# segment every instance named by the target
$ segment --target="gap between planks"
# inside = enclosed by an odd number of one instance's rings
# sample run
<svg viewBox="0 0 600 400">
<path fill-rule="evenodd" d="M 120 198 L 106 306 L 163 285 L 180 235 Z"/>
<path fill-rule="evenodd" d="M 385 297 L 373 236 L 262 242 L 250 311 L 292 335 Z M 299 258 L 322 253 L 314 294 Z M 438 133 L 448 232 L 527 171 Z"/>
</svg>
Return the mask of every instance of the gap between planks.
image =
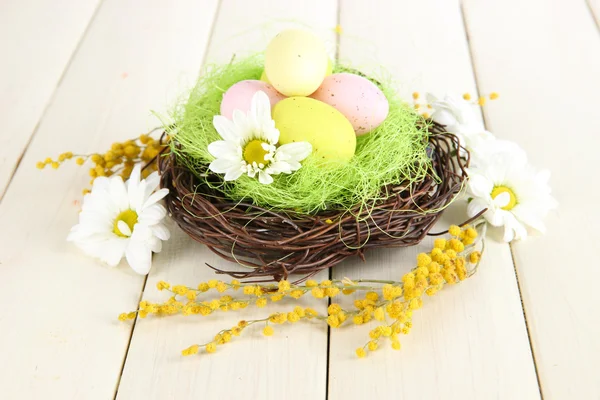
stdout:
<svg viewBox="0 0 600 400">
<path fill-rule="evenodd" d="M 521 282 L 520 282 L 516 266 L 516 262 L 512 244 L 507 244 L 510 250 L 514 273 L 519 295 L 520 302 L 526 329 L 529 347 L 531 354 L 540 396 L 540 400 L 544 400 L 544 396 L 539 373 L 536 356 L 533 346 L 532 338 L 526 311 L 523 299 Z M 462 22 L 464 27 L 465 37 L 469 53 L 469 58 L 471 63 L 475 85 L 478 94 L 480 93 L 478 76 L 476 67 L 473 56 L 473 50 L 470 37 L 469 27 L 465 15 L 464 6 L 461 0 L 459 5 Z M 481 114 L 484 126 L 487 130 L 488 123 L 485 114 L 481 109 Z"/>
<path fill-rule="evenodd" d="M 136 315 L 136 317 L 131 327 L 129 336 L 121 366 L 115 387 L 114 395 L 112 400 L 117 400 L 118 392 L 122 377 L 126 362 L 128 357 L 134 331 L 138 321 L 140 315 Z M 138 305 L 142 300 L 148 279 L 148 274 L 144 278 L 141 291 L 138 298 Z"/>
<path fill-rule="evenodd" d="M 379 395 L 393 393 L 402 398 L 467 398 L 497 397 L 501 392 L 512 398 L 540 398 L 526 331 L 509 248 L 502 243 L 491 243 L 489 267 L 460 290 L 450 291 L 442 301 L 434 301 L 424 311 L 416 327 L 425 338 L 408 336 L 405 343 L 411 343 L 398 361 L 394 355 L 374 354 L 375 359 L 362 361 L 352 365 L 344 352 L 353 337 L 345 332 L 332 332 L 336 336 L 332 341 L 332 367 L 330 385 L 330 398 L 346 396 L 352 397 L 362 392 L 365 397 L 375 394 L 361 382 L 368 376 L 379 383 L 375 390 Z M 388 1 L 373 2 L 379 7 L 357 1 L 346 2 L 342 11 L 342 25 L 349 24 L 347 34 L 367 42 L 357 44 L 350 36 L 342 38 L 341 57 L 349 57 L 376 71 L 384 64 L 387 72 L 393 71 L 395 80 L 404 83 L 398 87 L 405 98 L 410 98 L 411 89 L 421 88 L 420 92 L 477 92 L 467 45 L 458 2 L 439 0 L 409 3 Z M 400 271 L 406 271 L 412 264 L 417 252 L 429 250 L 429 239 L 421 246 L 398 252 L 381 250 L 366 266 L 357 261 L 353 266 L 358 273 L 397 276 Z M 442 224 L 446 225 L 464 217 L 464 210 L 454 208 L 445 214 Z M 457 363 L 480 366 L 469 375 L 471 382 L 466 380 Z M 425 377 L 436 380 L 437 384 L 421 386 Z M 502 332 L 510 336 L 514 344 L 508 345 Z M 492 297 L 485 291 L 485 286 L 492 286 Z M 356 9 L 346 14 L 348 4 L 352 4 Z M 423 28 L 423 21 L 427 21 L 434 29 Z M 499 321 L 506 322 L 501 329 L 494 327 Z M 333 271 L 339 279 L 346 271 Z M 397 380 L 407 380 L 399 387 L 395 384 Z M 519 364 L 516 369 L 510 367 L 515 360 Z M 361 21 L 367 21 L 367 25 L 360 27 Z M 499 299 L 498 295 L 506 296 L 506 300 Z M 394 27 L 393 36 L 389 30 Z M 349 376 L 355 377 L 355 384 Z"/>
<path fill-rule="evenodd" d="M 586 0 L 585 2 L 587 6 L 587 8 L 591 16 L 595 23 L 597 29 L 600 35 L 600 1 L 596 0 Z"/>
<path fill-rule="evenodd" d="M 516 281 L 519 293 L 523 314 L 526 329 L 529 342 L 529 346 L 531 351 L 537 381 L 541 400 L 544 400 L 544 395 L 539 372 L 536 355 L 533 345 L 533 341 L 530 329 L 524 302 L 522 292 L 522 287 L 516 266 L 516 261 L 513 246 L 509 244 L 510 251 L 514 269 Z"/>
<path fill-rule="evenodd" d="M 140 316 L 137 315 L 131 327 L 127 345 L 122 362 L 114 393 L 113 400 L 117 399 L 122 377 L 129 354 L 130 349 L 135 329 Z M 215 9 L 211 23 L 210 31 L 201 62 L 202 66 L 207 58 L 209 48 L 214 32 L 216 23 L 222 4 L 222 0 L 219 0 Z M 148 280 L 148 274 L 144 278 L 138 300 L 138 304 L 142 301 Z"/>
<path fill-rule="evenodd" d="M 41 123 L 45 117 L 50 106 L 54 101 L 58 87 L 60 87 L 72 63 L 87 35 L 91 26 L 103 4 L 105 0 L 99 0 L 99 1 L 75 47 L 64 67 L 51 95 L 44 106 L 34 127 L 23 149 L 17 159 L 9 176 L 5 186 L 0 189 L 0 205 L 4 197 L 4 196 L 8 191 L 19 167 L 40 127 Z"/>
<path fill-rule="evenodd" d="M 327 329 L 327 336 L 326 359 L 326 365 L 325 394 L 325 400 L 329 400 L 330 367 L 331 353 L 331 339 L 332 335 L 331 328 L 328 324 Z M 341 10 L 342 2 L 341 0 L 337 0 L 336 20 L 335 39 L 336 46 L 335 51 L 335 62 L 339 64 L 340 52 L 340 32 L 339 28 L 341 23 Z M 333 279 L 333 268 L 328 268 L 328 279 L 331 280 Z M 328 300 L 328 308 L 331 304 L 332 300 L 330 297 Z"/>
<path fill-rule="evenodd" d="M 221 8 L 216 20 L 216 27 L 210 40 L 207 59 L 212 62 L 227 62 L 231 57 L 231 50 L 245 49 L 250 50 L 253 42 L 262 42 L 267 38 L 259 32 L 255 35 L 232 36 L 230 27 L 234 26 L 239 30 L 244 29 L 248 30 L 260 23 L 261 19 L 272 20 L 275 13 L 286 19 L 280 18 L 281 23 L 290 24 L 287 21 L 295 11 L 301 11 L 305 19 L 322 27 L 326 25 L 328 31 L 332 30 L 335 21 L 334 2 L 327 3 L 327 13 L 321 17 L 312 17 L 304 6 L 298 5 L 297 9 L 279 5 L 273 10 L 270 2 L 264 1 L 265 7 L 252 6 L 254 20 L 248 16 L 243 8 L 244 2 L 239 1 L 222 1 Z M 165 386 L 162 382 L 151 387 L 141 387 L 140 380 L 145 380 L 132 372 L 140 362 L 140 357 L 149 353 L 141 347 L 145 342 L 157 347 L 155 338 L 148 338 L 148 325 L 140 323 L 135 329 L 122 379 L 118 391 L 118 398 L 132 398 L 136 396 L 157 396 L 162 392 L 161 398 L 170 396 L 177 391 L 190 396 L 190 391 L 201 390 L 209 397 L 218 397 L 216 393 L 206 394 L 206 387 L 195 385 L 183 374 L 177 373 L 167 377 L 160 375 L 161 379 L 169 384 Z M 228 360 L 221 361 L 217 358 L 205 358 L 188 361 L 201 364 L 191 366 L 180 360 L 175 361 L 170 355 L 159 354 L 159 360 L 154 359 L 156 367 L 162 371 L 168 367 L 167 363 L 176 361 L 178 366 L 183 365 L 186 373 L 203 377 L 222 369 L 221 373 L 227 369 L 227 373 L 233 373 L 237 372 L 241 380 L 256 373 L 247 374 L 247 368 L 241 364 L 236 371 L 231 371 Z M 309 344 L 318 344 L 318 355 L 314 352 L 307 353 L 306 362 L 313 362 L 314 368 L 310 370 L 311 379 L 318 378 L 318 384 L 309 385 L 312 396 L 320 399 L 325 398 L 327 389 L 323 384 L 328 376 L 325 370 L 327 355 L 327 333 L 324 327 L 320 328 L 318 332 L 309 334 L 313 339 Z M 182 265 L 186 263 L 181 258 L 169 261 L 169 256 L 161 253 L 160 257 L 162 261 L 179 265 L 180 269 L 172 270 L 165 274 L 171 277 L 160 276 L 161 272 L 157 269 L 152 271 L 147 285 L 150 289 L 157 279 L 178 280 L 191 278 L 204 280 L 210 273 L 204 270 L 197 273 L 186 272 Z M 266 355 L 273 359 L 273 351 L 278 347 L 287 352 L 298 346 L 290 346 L 286 337 L 279 336 L 273 344 L 266 345 L 267 349 Z M 260 392 L 260 398 L 265 398 L 272 392 L 273 398 L 277 398 L 268 381 L 263 379 L 256 382 L 252 381 L 253 386 L 248 389 Z M 293 378 L 287 371 L 295 369 L 287 367 L 266 370 L 267 374 L 280 375 L 291 383 L 298 382 L 298 378 Z M 198 254 L 202 257 L 208 256 L 205 248 L 197 251 L 190 250 L 190 256 L 197 260 Z M 227 391 L 229 397 L 233 388 L 222 388 L 214 386 L 209 391 Z M 181 235 L 182 243 L 188 243 L 191 250 L 192 246 L 186 236 Z M 186 387 L 174 385 L 178 380 L 185 383 Z M 323 271 L 322 279 L 327 279 L 327 271 Z M 223 316 L 214 317 L 225 320 L 231 317 Z M 319 308 L 327 308 L 326 303 L 321 303 Z M 143 299 L 153 296 L 146 292 Z M 249 358 L 256 356 L 244 351 Z M 237 19 L 242 20 L 240 25 L 235 24 Z M 217 367 L 205 372 L 205 367 L 210 368 Z M 162 342 L 165 338 L 160 336 L 158 340 Z M 205 29 L 210 30 L 209 22 Z M 254 25 L 245 27 L 253 21 Z M 150 383 L 152 377 L 146 377 Z M 149 362 L 146 358 L 143 363 Z M 330 42 L 334 40 L 332 35 Z"/>
</svg>

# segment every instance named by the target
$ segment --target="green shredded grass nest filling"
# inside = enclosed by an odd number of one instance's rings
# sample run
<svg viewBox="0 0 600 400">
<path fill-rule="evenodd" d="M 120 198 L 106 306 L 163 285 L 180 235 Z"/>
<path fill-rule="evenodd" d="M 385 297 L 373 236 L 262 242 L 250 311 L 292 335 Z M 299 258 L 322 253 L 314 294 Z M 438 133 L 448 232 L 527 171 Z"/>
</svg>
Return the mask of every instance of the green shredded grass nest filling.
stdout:
<svg viewBox="0 0 600 400">
<path fill-rule="evenodd" d="M 237 201 L 246 201 L 265 208 L 312 214 L 325 210 L 349 210 L 358 205 L 365 206 L 372 204 L 373 200 L 385 199 L 388 195 L 381 189 L 389 184 L 410 183 L 417 182 L 425 178 L 431 162 L 426 152 L 428 130 L 422 119 L 411 106 L 400 99 L 391 85 L 376 82 L 389 101 L 389 114 L 383 123 L 368 134 L 358 137 L 355 155 L 348 163 L 324 165 L 310 156 L 302 162 L 302 168 L 295 173 L 275 175 L 273 184 L 263 185 L 257 179 L 243 175 L 236 181 L 219 183 L 209 182 L 206 178 L 208 167 L 213 158 L 206 148 L 212 141 L 221 140 L 212 123 L 214 115 L 220 114 L 220 104 L 224 92 L 234 84 L 242 80 L 259 79 L 263 70 L 263 59 L 259 56 L 253 56 L 227 65 L 209 66 L 202 75 L 186 101 L 175 108 L 171 119 L 174 124 L 166 128 L 172 136 L 171 149 L 182 163 L 201 180 L 220 191 L 224 197 Z M 334 72 L 356 72 L 347 67 L 336 66 Z"/>
</svg>

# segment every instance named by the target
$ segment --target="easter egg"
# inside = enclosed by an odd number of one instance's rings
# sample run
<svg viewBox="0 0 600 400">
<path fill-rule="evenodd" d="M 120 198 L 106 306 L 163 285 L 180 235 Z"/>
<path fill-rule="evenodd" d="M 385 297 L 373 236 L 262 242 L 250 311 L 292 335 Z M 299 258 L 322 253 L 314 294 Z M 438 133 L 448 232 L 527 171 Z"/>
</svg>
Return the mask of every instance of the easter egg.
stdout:
<svg viewBox="0 0 600 400">
<path fill-rule="evenodd" d="M 389 110 L 389 104 L 387 99 L 381 90 L 373 83 L 367 79 L 358 75 L 347 73 L 337 73 L 326 77 L 320 87 L 310 97 L 330 105 L 342 113 L 351 123 L 357 135 L 361 135 L 369 132 L 377 127 L 384 121 L 388 114 Z"/>
<path fill-rule="evenodd" d="M 233 110 L 237 109 L 245 113 L 250 110 L 251 102 L 253 95 L 258 91 L 262 91 L 266 93 L 269 98 L 271 107 L 286 97 L 278 92 L 269 84 L 258 80 L 244 80 L 233 85 L 224 93 L 220 108 L 220 114 L 232 120 Z"/>
<path fill-rule="evenodd" d="M 329 59 L 326 52 L 324 45 L 318 37 L 308 31 L 296 29 L 289 29 L 281 32 L 273 38 L 267 47 L 265 55 L 265 71 L 268 79 L 277 91 L 287 96 L 307 96 L 314 92 L 321 84 L 325 76 Z"/>
<path fill-rule="evenodd" d="M 261 75 L 260 80 L 261 81 L 262 81 L 270 84 L 270 80 L 269 82 L 267 75 L 266 77 L 266 72 L 264 69 Z"/>
<path fill-rule="evenodd" d="M 333 66 L 331 59 L 328 59 L 328 62 L 325 76 L 328 76 L 332 74 Z M 262 81 L 270 84 L 270 81 L 269 81 L 265 70 L 263 70 L 260 79 Z"/>
<path fill-rule="evenodd" d="M 327 161 L 349 161 L 354 154 L 356 146 L 356 136 L 352 127 L 347 118 L 334 108 L 324 103 L 308 97 L 289 97 L 279 102 L 273 109 L 273 119 L 280 132 L 279 144 L 284 144 L 303 141 L 309 142 L 313 147 L 313 155 Z"/>
<path fill-rule="evenodd" d="M 332 74 L 333 68 L 333 64 L 331 60 L 331 59 L 328 58 L 328 62 L 326 70 L 325 76 L 328 76 Z"/>
</svg>

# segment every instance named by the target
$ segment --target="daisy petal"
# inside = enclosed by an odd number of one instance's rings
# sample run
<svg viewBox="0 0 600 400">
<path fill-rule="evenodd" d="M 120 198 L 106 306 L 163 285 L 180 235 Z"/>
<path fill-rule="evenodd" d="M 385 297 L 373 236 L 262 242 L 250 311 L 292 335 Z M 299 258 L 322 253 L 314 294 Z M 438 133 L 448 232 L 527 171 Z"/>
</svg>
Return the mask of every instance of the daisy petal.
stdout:
<svg viewBox="0 0 600 400">
<path fill-rule="evenodd" d="M 426 97 L 428 104 L 434 104 L 438 100 L 436 96 L 430 93 L 426 93 Z"/>
<path fill-rule="evenodd" d="M 509 225 L 505 225 L 504 230 L 503 241 L 508 243 L 512 241 L 514 238 L 514 230 Z"/>
<path fill-rule="evenodd" d="M 209 168 L 210 170 L 216 173 L 225 173 L 231 169 L 235 167 L 241 167 L 241 161 L 238 161 L 218 158 L 210 163 Z"/>
<path fill-rule="evenodd" d="M 234 181 L 246 173 L 251 179 L 258 175 L 259 183 L 268 184 L 274 182 L 271 174 L 290 173 L 300 168 L 300 161 L 307 157 L 313 149 L 309 143 L 297 143 L 277 148 L 280 133 L 271 117 L 271 106 L 269 98 L 264 91 L 256 91 L 251 100 L 250 110 L 246 113 L 239 110 L 233 110 L 231 121 L 221 116 L 214 117 L 213 124 L 224 140 L 209 144 L 209 152 L 216 158 L 209 166 L 210 171 L 220 174 L 225 174 L 223 180 L 228 181 Z M 265 152 L 264 163 L 255 162 L 249 163 L 243 157 L 243 149 L 248 143 L 258 141 Z"/>
<path fill-rule="evenodd" d="M 138 191 L 140 183 L 141 171 L 141 166 L 137 164 L 134 168 L 127 182 L 127 188 L 128 196 L 131 206 L 131 199 L 138 197 Z"/>
<path fill-rule="evenodd" d="M 113 267 L 117 266 L 120 262 L 124 255 L 128 240 L 121 238 L 117 239 L 112 239 L 102 247 L 102 255 L 101 260 L 110 266 Z"/>
<path fill-rule="evenodd" d="M 509 204 L 510 200 L 510 194 L 506 192 L 504 192 L 495 196 L 492 201 L 494 205 L 500 208 L 506 207 Z"/>
<path fill-rule="evenodd" d="M 432 113 L 431 118 L 436 122 L 440 124 L 445 125 L 447 129 L 454 133 L 459 133 L 455 127 L 457 126 L 456 122 L 456 118 L 448 111 L 441 109 L 439 109 Z"/>
<path fill-rule="evenodd" d="M 129 237 L 132 233 L 130 228 L 129 228 L 128 224 L 121 220 L 120 219 L 117 223 L 117 227 L 120 232 L 124 235 Z"/>
<path fill-rule="evenodd" d="M 153 225 L 151 228 L 154 235 L 161 240 L 165 241 L 170 239 L 170 231 L 164 224 L 160 223 L 159 224 Z"/>
<path fill-rule="evenodd" d="M 526 239 L 528 235 L 527 230 L 524 225 L 519 222 L 512 213 L 507 213 L 505 220 L 505 230 L 503 239 L 506 243 L 515 240 L 521 240 Z"/>
<path fill-rule="evenodd" d="M 90 212 L 82 212 L 79 217 L 79 225 L 82 226 L 93 227 L 93 231 L 97 232 L 106 231 L 111 231 L 113 228 L 113 224 L 110 217 L 106 214 L 102 213 Z"/>
<path fill-rule="evenodd" d="M 124 184 L 121 177 L 100 177 L 96 179 L 91 192 L 85 197 L 79 217 L 79 223 L 72 228 L 66 240 L 73 242 L 86 253 L 112 266 L 117 265 L 124 255 L 138 273 L 147 273 L 150 267 L 152 251 L 159 252 L 162 248 L 162 240 L 169 239 L 169 231 L 160 223 L 166 214 L 166 209 L 158 203 L 169 191 L 164 188 L 152 194 L 161 181 L 157 173 L 150 174 L 146 179 L 141 180 L 141 166 L 137 165 L 133 170 L 128 181 Z M 129 220 L 131 213 L 120 216 L 123 211 L 134 211 L 137 215 L 137 223 L 131 229 Z M 115 233 L 115 223 L 119 234 Z"/>
<path fill-rule="evenodd" d="M 168 189 L 160 189 L 148 197 L 147 199 L 142 206 L 142 210 L 143 210 L 153 205 L 161 200 L 167 195 L 168 195 L 169 191 Z"/>
<path fill-rule="evenodd" d="M 470 193 L 475 197 L 479 197 L 484 198 L 489 197 L 493 189 L 493 183 L 488 179 L 481 175 L 477 174 L 472 174 L 469 172 L 468 188 Z"/>
<path fill-rule="evenodd" d="M 233 122 L 237 131 L 242 143 L 247 141 L 252 140 L 256 129 L 258 129 L 252 121 L 248 118 L 247 114 L 238 109 L 234 109 L 232 114 Z"/>
<path fill-rule="evenodd" d="M 209 153 L 214 157 L 218 159 L 239 160 L 239 154 L 238 149 L 240 149 L 240 146 L 231 142 L 223 141 L 217 141 L 209 144 L 208 149 Z"/>
<path fill-rule="evenodd" d="M 161 221 L 166 215 L 166 211 L 165 207 L 160 204 L 154 204 L 146 208 L 145 208 L 138 218 L 138 222 L 148 226 L 153 225 Z"/>
<path fill-rule="evenodd" d="M 110 196 L 115 204 L 119 211 L 127 209 L 129 206 L 129 202 L 127 193 L 127 189 L 121 177 L 117 177 L 110 180 L 109 189 Z"/>
<path fill-rule="evenodd" d="M 232 181 L 238 179 L 243 173 L 242 168 L 241 170 L 241 165 L 230 168 L 226 172 L 224 178 L 225 181 Z"/>
<path fill-rule="evenodd" d="M 537 173 L 536 177 L 539 182 L 543 184 L 548 184 L 551 174 L 551 172 L 550 171 L 546 169 L 547 170 L 542 170 Z"/>
<path fill-rule="evenodd" d="M 95 258 L 99 258 L 103 257 L 106 250 L 106 246 L 107 240 L 102 242 L 75 242 L 75 245 L 83 251 L 87 255 Z M 108 264 L 111 266 L 116 266 L 118 263 L 118 261 L 113 264 Z"/>
<path fill-rule="evenodd" d="M 478 214 L 487 207 L 485 203 L 482 200 L 478 199 L 474 199 L 468 203 L 467 212 L 468 216 L 471 218 Z"/>
<path fill-rule="evenodd" d="M 506 224 L 506 214 L 510 214 L 506 211 L 501 209 L 495 209 L 491 206 L 484 214 L 485 219 L 493 226 L 502 226 Z"/>
<path fill-rule="evenodd" d="M 141 275 L 147 275 L 149 272 L 151 267 L 152 251 L 142 242 L 137 242 L 131 241 L 127 247 L 125 254 L 128 263 L 133 270 L 137 273 Z"/>
<path fill-rule="evenodd" d="M 239 143 L 241 139 L 237 131 L 233 122 L 222 116 L 217 115 L 213 117 L 213 124 L 215 128 L 221 137 L 226 141 L 235 143 Z"/>
<path fill-rule="evenodd" d="M 277 155 L 281 156 L 285 156 L 296 161 L 302 161 L 311 154 L 312 150 L 312 145 L 307 142 L 296 142 L 294 143 L 285 144 L 279 147 L 276 152 L 276 158 L 277 160 Z"/>
<path fill-rule="evenodd" d="M 156 172 L 151 173 L 145 180 L 147 185 L 147 190 L 151 193 L 159 187 L 160 183 L 160 178 L 158 172 L 154 171 Z"/>
<path fill-rule="evenodd" d="M 472 152 L 474 165 L 467 170 L 469 176 L 468 189 L 469 195 L 473 198 L 467 210 L 471 216 L 478 210 L 489 208 L 484 217 L 492 225 L 505 227 L 504 240 L 509 241 L 520 239 L 525 239 L 528 235 L 528 227 L 541 232 L 546 230 L 542 219 L 548 211 L 557 205 L 555 199 L 550 195 L 551 190 L 548 184 L 548 172 L 537 172 L 528 163 L 525 151 L 515 143 L 496 139 L 490 134 L 486 132 L 482 134 L 475 134 L 482 136 L 482 140 L 477 142 L 476 149 Z M 491 194 L 494 188 L 501 189 L 493 199 Z"/>
<path fill-rule="evenodd" d="M 269 98 L 265 92 L 261 91 L 257 91 L 253 96 L 251 102 L 251 114 L 255 117 L 257 121 L 266 120 L 271 120 L 271 107 Z"/>
<path fill-rule="evenodd" d="M 270 175 L 266 172 L 262 170 L 259 170 L 258 174 L 259 176 L 259 182 L 262 184 L 271 184 L 273 181 L 273 179 L 271 175 Z"/>
<path fill-rule="evenodd" d="M 290 174 L 294 171 L 292 164 L 286 161 L 278 161 L 271 163 L 267 169 L 268 173 L 276 175 L 282 173 Z M 295 163 L 299 166 L 301 164 Z"/>
<path fill-rule="evenodd" d="M 157 253 L 161 252 L 162 248 L 162 241 L 159 239 L 153 236 L 146 242 L 149 248 L 153 253 Z"/>
<path fill-rule="evenodd" d="M 541 233 L 546 233 L 546 228 L 543 222 L 542 218 L 533 211 L 521 206 L 517 206 L 513 211 L 513 213 L 517 219 L 526 225 Z"/>
<path fill-rule="evenodd" d="M 92 188 L 93 191 L 108 190 L 110 185 L 110 179 L 106 177 L 97 177 L 94 181 Z"/>
<path fill-rule="evenodd" d="M 129 208 L 135 211 L 142 211 L 142 205 L 144 204 L 147 193 L 146 194 L 147 185 L 145 180 L 142 180 L 133 191 L 134 192 L 129 194 Z"/>
<path fill-rule="evenodd" d="M 152 230 L 144 225 L 137 224 L 129 241 L 125 252 L 125 256 L 130 267 L 139 274 L 147 275 L 151 267 L 152 251 L 151 252 L 150 240 L 152 237 Z"/>
</svg>

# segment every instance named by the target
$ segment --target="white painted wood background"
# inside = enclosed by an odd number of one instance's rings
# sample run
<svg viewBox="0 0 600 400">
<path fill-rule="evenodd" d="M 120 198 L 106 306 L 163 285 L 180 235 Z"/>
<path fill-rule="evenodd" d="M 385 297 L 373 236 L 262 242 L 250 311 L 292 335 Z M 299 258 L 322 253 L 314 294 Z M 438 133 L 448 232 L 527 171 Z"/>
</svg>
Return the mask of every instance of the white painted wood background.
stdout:
<svg viewBox="0 0 600 400">
<path fill-rule="evenodd" d="M 600 223 L 600 191 L 594 181 L 600 143 L 600 78 L 600 2 L 579 0 L 338 0 L 282 1 L 270 0 L 7 0 L 0 2 L 0 204 L 0 387 L 3 399 L 339 399 L 383 398 L 404 399 L 600 399 L 600 293 L 595 289 L 598 268 L 595 229 Z M 191 284 L 213 276 L 203 262 L 224 263 L 178 231 L 158 256 L 147 280 L 122 267 L 112 271 L 85 257 L 63 239 L 76 220 L 80 193 L 89 178 L 77 166 L 64 166 L 57 172 L 35 170 L 35 162 L 64 151 L 93 152 L 157 125 L 149 110 L 165 111 L 193 81 L 204 63 L 228 61 L 232 54 L 262 50 L 275 31 L 298 24 L 313 28 L 341 58 L 367 72 L 384 65 L 398 82 L 400 92 L 407 97 L 413 91 L 490 93 L 497 90 L 502 97 L 484 108 L 482 116 L 488 128 L 502 138 L 514 140 L 526 148 L 533 163 L 551 169 L 553 187 L 561 208 L 548 218 L 549 234 L 510 246 L 490 241 L 478 275 L 425 302 L 399 352 L 381 350 L 359 361 L 352 350 L 367 339 L 362 328 L 329 331 L 317 324 L 282 327 L 274 337 L 265 339 L 256 331 L 208 356 L 181 358 L 179 350 L 238 320 L 235 314 L 221 314 L 199 321 L 188 318 L 146 319 L 134 325 L 116 322 L 118 313 L 134 308 L 140 298 L 161 299 L 154 288 L 158 279 Z M 332 277 L 398 277 L 409 268 L 416 253 L 430 243 L 413 248 L 378 251 L 368 254 L 368 262 L 349 261 L 331 271 Z M 445 215 L 442 226 L 461 218 L 465 210 L 455 207 Z M 310 305 L 324 312 L 326 303 L 308 299 Z M 338 40 L 333 30 L 337 23 L 344 29 Z"/>
</svg>

